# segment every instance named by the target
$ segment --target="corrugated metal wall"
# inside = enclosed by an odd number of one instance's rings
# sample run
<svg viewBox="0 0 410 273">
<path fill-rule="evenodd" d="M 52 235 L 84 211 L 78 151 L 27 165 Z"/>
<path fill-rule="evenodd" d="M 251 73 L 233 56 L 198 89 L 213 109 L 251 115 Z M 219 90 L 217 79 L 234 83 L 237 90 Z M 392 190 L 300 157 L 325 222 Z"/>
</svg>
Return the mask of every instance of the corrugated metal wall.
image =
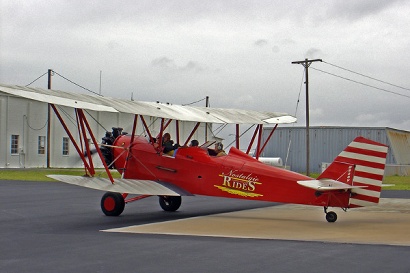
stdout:
<svg viewBox="0 0 410 273">
<path fill-rule="evenodd" d="M 357 136 L 362 136 L 370 139 L 390 146 L 389 139 L 386 132 L 387 128 L 355 127 L 310 127 L 310 172 L 315 173 L 320 173 L 322 163 L 331 163 L 337 155 Z M 301 172 L 306 172 L 306 129 L 302 127 L 278 127 L 274 133 L 270 141 L 267 145 L 262 155 L 265 157 L 281 157 L 283 161 L 292 171 Z M 387 164 L 395 164 L 396 162 L 390 149 L 387 160 Z M 266 139 L 272 128 L 264 128 L 263 139 Z"/>
<path fill-rule="evenodd" d="M 386 131 L 390 141 L 392 150 L 395 155 L 395 159 L 397 164 L 402 165 L 410 165 L 410 132 L 402 131 L 391 129 L 387 129 Z"/>
</svg>

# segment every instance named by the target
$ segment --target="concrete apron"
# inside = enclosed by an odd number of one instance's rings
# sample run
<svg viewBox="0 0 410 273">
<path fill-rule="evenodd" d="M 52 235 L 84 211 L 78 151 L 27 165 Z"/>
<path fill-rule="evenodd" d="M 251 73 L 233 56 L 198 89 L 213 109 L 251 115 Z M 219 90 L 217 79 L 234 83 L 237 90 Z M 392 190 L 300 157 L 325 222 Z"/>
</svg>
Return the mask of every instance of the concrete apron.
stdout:
<svg viewBox="0 0 410 273">
<path fill-rule="evenodd" d="M 381 199 L 378 206 L 367 207 L 348 210 L 346 213 L 337 208 L 333 209 L 338 215 L 338 220 L 334 223 L 328 223 L 325 219 L 323 208 L 290 204 L 235 212 L 190 218 L 172 221 L 104 230 L 106 232 L 115 232 L 132 233 L 178 235 L 242 238 L 269 239 L 348 243 L 398 245 L 410 246 L 410 199 Z"/>
</svg>

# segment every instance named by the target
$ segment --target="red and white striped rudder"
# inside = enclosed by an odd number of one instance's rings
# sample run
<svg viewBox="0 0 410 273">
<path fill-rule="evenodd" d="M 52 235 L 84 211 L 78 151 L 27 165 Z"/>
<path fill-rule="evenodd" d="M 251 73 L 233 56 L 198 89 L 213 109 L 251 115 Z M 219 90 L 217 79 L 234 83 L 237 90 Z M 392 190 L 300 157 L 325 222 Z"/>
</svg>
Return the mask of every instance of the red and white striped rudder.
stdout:
<svg viewBox="0 0 410 273">
<path fill-rule="evenodd" d="M 386 145 L 361 137 L 357 137 L 337 156 L 332 164 L 321 174 L 319 178 L 331 178 L 348 184 L 354 186 L 366 186 L 363 188 L 356 188 L 351 190 L 352 193 L 349 202 L 349 206 L 350 208 L 374 205 L 379 203 L 381 188 L 385 167 L 388 148 Z"/>
</svg>

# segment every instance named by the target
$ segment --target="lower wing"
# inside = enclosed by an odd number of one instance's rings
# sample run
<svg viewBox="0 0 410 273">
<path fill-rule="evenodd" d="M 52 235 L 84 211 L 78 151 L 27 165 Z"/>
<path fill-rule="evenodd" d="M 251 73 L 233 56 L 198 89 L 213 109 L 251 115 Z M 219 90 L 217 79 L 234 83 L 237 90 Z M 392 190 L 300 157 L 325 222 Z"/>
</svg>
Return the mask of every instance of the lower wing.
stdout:
<svg viewBox="0 0 410 273">
<path fill-rule="evenodd" d="M 181 196 L 192 195 L 192 194 L 179 187 L 167 182 L 163 182 L 148 180 L 126 179 L 115 179 L 113 184 L 108 178 L 94 177 L 89 177 L 65 175 L 47 175 L 47 177 L 66 183 L 93 189 L 111 192 L 127 193 L 132 194 L 153 195 L 176 196 Z"/>
</svg>

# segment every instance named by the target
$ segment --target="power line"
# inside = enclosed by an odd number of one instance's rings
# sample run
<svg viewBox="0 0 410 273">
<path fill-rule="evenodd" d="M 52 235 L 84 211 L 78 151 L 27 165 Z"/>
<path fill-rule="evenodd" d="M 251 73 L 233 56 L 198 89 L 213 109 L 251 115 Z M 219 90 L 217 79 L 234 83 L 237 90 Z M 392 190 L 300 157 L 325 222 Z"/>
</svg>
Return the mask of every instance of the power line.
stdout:
<svg viewBox="0 0 410 273">
<path fill-rule="evenodd" d="M 388 82 L 371 77 L 354 71 L 338 66 L 334 64 L 333 64 L 323 61 L 325 63 L 338 68 L 355 74 L 371 79 L 379 82 L 393 86 L 399 88 L 410 91 L 410 88 L 408 88 L 396 85 Z"/>
<path fill-rule="evenodd" d="M 183 106 L 188 106 L 193 104 L 198 103 L 206 99 L 206 97 L 204 98 L 190 103 L 184 104 L 181 105 Z"/>
<path fill-rule="evenodd" d="M 103 96 L 102 95 L 95 92 L 76 83 L 63 76 L 57 72 L 53 71 L 56 74 L 64 79 L 77 86 L 87 91 L 99 96 Z"/>
<path fill-rule="evenodd" d="M 360 82 L 344 77 L 328 72 L 315 68 L 311 67 L 311 69 L 313 69 L 317 71 L 343 79 L 349 81 L 363 85 L 369 87 L 377 89 L 381 91 L 382 91 L 393 94 L 398 95 L 404 97 L 410 98 L 410 96 L 399 93 L 392 91 L 381 88 L 367 84 Z"/>
<path fill-rule="evenodd" d="M 26 123 L 29 128 L 35 131 L 39 131 L 45 128 L 48 122 L 48 118 L 45 123 L 42 127 L 37 129 L 32 127 L 29 123 L 28 120 L 27 116 L 26 115 L 22 116 L 25 117 Z"/>
<path fill-rule="evenodd" d="M 46 72 L 40 76 L 28 84 L 24 86 L 27 87 L 38 80 L 45 75 L 49 73 L 47 72 Z"/>
</svg>

